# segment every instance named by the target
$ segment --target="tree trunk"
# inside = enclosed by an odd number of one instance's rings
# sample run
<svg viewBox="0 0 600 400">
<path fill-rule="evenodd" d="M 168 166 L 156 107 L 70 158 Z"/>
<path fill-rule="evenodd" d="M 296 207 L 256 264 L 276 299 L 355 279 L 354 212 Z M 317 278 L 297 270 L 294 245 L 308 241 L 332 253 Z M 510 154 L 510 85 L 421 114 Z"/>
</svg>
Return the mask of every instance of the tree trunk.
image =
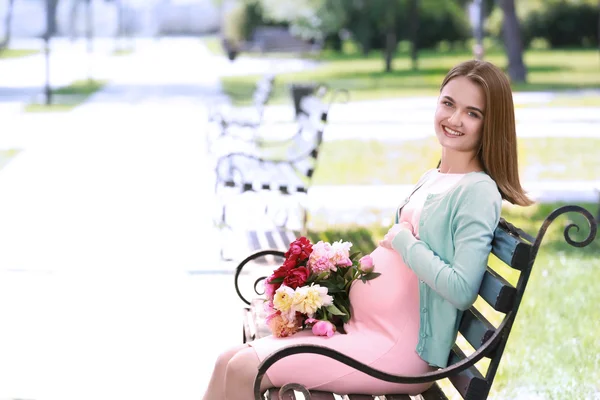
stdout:
<svg viewBox="0 0 600 400">
<path fill-rule="evenodd" d="M 409 5 L 409 21 L 410 31 L 411 53 L 412 69 L 417 71 L 418 67 L 418 41 L 419 19 L 419 0 L 410 0 Z"/>
<path fill-rule="evenodd" d="M 389 73 L 393 70 L 392 62 L 395 55 L 397 46 L 396 23 L 396 4 L 397 0 L 388 0 L 388 6 L 386 9 L 387 14 L 386 19 L 387 30 L 385 44 L 385 71 Z"/>
<path fill-rule="evenodd" d="M 522 83 L 526 82 L 527 71 L 523 59 L 523 53 L 520 26 L 516 13 L 514 0 L 498 0 L 503 13 L 503 18 L 502 33 L 508 58 L 508 74 L 512 81 L 516 83 Z"/>
<path fill-rule="evenodd" d="M 390 72 L 393 70 L 392 63 L 396 51 L 397 43 L 397 38 L 396 34 L 395 29 L 390 29 L 386 35 L 385 63 L 385 71 Z"/>
<path fill-rule="evenodd" d="M 14 0 L 9 0 L 7 11 L 5 17 L 5 23 L 6 29 L 5 36 L 0 43 L 0 50 L 2 50 L 8 47 L 10 43 L 11 35 L 11 25 L 13 10 Z"/>
</svg>

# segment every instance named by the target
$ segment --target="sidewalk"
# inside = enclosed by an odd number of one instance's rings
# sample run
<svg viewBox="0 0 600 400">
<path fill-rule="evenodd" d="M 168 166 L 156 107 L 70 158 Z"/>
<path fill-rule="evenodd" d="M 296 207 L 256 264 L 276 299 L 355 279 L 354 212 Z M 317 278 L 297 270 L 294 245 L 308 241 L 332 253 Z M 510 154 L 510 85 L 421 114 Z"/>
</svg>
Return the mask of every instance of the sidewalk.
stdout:
<svg viewBox="0 0 600 400">
<path fill-rule="evenodd" d="M 217 355 L 227 347 L 239 343 L 239 305 L 230 275 L 205 276 L 188 274 L 188 270 L 217 269 L 219 261 L 212 229 L 211 187 L 207 181 L 210 171 L 203 158 L 204 105 L 219 92 L 215 72 L 209 69 L 202 47 L 189 44 L 187 53 L 178 53 L 176 40 L 142 48 L 124 64 L 121 58 L 110 66 L 115 73 L 106 89 L 69 114 L 15 114 L 4 116 L 0 149 L 15 148 L 22 151 L 0 171 L 0 320 L 4 328 L 0 332 L 0 399 L 73 400 L 200 399 Z M 216 327 L 216 321 L 230 316 L 229 321 Z"/>
<path fill-rule="evenodd" d="M 222 265 L 218 257 L 219 241 L 212 224 L 214 201 L 211 168 L 205 152 L 206 106 L 223 100 L 217 77 L 221 73 L 242 73 L 245 67 L 264 72 L 273 65 L 252 59 L 238 65 L 210 55 L 197 38 L 140 42 L 134 55 L 115 58 L 106 56 L 96 72 L 111 79 L 109 85 L 71 113 L 25 115 L 17 110 L 4 115 L 0 149 L 20 149 L 20 153 L 0 170 L 0 319 L 0 399 L 73 400 L 126 400 L 201 399 L 215 359 L 221 351 L 240 342 L 240 303 L 234 291 L 231 267 Z M 345 217 L 359 214 L 366 204 L 383 208 L 396 206 L 396 194 L 406 187 L 369 187 L 369 197 L 357 198 L 355 188 L 314 188 L 310 195 L 315 212 L 341 205 L 329 200 L 353 189 L 355 203 L 346 202 Z M 39 82 L 28 81 L 23 71 L 12 88 L 38 87 Z M 40 60 L 31 59 L 18 67 L 28 72 Z M 0 73 L 0 87 L 11 87 L 7 75 Z M 277 68 L 304 68 L 293 60 Z M 361 112 L 365 115 L 381 106 L 375 103 Z M 65 72 L 65 80 L 79 75 Z M 360 131 L 346 131 L 347 138 Z M 14 101 L 24 101 L 19 92 Z"/>
</svg>

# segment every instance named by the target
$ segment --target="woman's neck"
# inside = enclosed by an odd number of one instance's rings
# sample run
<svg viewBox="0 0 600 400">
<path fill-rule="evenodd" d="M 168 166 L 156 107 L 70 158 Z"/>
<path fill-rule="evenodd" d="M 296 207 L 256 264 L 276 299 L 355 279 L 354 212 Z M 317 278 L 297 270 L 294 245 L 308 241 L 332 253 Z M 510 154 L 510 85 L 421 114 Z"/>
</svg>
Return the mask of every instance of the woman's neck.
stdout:
<svg viewBox="0 0 600 400">
<path fill-rule="evenodd" d="M 442 173 L 446 173 L 461 174 L 473 172 L 478 172 L 484 170 L 477 155 L 468 155 L 464 153 L 450 152 L 443 149 L 441 162 L 438 170 Z"/>
</svg>

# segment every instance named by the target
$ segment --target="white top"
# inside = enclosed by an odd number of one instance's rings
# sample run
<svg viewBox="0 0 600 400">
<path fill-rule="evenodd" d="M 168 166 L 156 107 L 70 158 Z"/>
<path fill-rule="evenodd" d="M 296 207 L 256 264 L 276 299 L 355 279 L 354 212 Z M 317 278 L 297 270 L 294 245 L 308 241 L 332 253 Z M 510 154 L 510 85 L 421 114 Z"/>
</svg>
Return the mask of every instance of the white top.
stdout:
<svg viewBox="0 0 600 400">
<path fill-rule="evenodd" d="M 421 187 L 414 192 L 410 198 L 409 202 L 402 208 L 400 215 L 400 222 L 405 221 L 409 222 L 413 227 L 415 231 L 414 233 L 416 238 L 420 238 L 418 232 L 420 216 L 427 197 L 430 194 L 437 194 L 445 192 L 457 184 L 466 174 L 460 174 L 442 173 L 437 170 L 433 170 Z"/>
</svg>

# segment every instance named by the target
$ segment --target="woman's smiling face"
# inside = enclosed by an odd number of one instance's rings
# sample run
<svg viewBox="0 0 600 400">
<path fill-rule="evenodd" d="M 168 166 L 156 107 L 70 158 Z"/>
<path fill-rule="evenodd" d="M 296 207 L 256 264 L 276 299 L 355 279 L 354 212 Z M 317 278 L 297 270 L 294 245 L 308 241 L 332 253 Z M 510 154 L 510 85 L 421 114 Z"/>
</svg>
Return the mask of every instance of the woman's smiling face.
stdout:
<svg viewBox="0 0 600 400">
<path fill-rule="evenodd" d="M 486 102 L 484 91 L 479 85 L 464 76 L 459 76 L 450 80 L 442 89 L 438 102 L 434 120 L 436 136 L 441 145 L 447 150 L 469 153 L 470 154 L 477 153 L 481 142 Z"/>
</svg>

